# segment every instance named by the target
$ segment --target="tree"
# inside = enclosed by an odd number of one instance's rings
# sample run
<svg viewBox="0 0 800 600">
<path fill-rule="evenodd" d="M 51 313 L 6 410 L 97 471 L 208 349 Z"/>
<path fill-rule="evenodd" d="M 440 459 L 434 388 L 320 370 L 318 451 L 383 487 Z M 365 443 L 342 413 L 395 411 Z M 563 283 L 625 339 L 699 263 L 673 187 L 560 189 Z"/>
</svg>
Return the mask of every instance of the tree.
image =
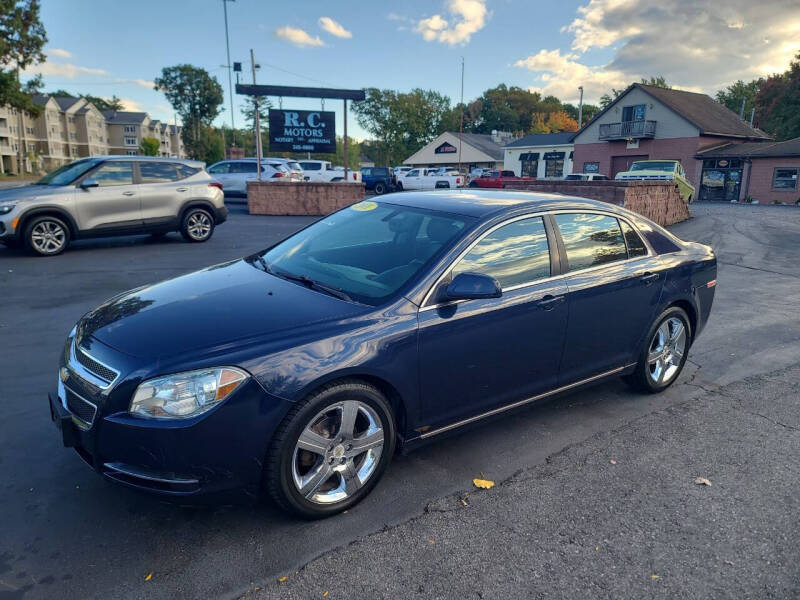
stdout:
<svg viewBox="0 0 800 600">
<path fill-rule="evenodd" d="M 186 64 L 163 68 L 161 76 L 155 79 L 155 89 L 164 93 L 167 99 L 181 117 L 183 124 L 183 138 L 186 149 L 190 156 L 201 159 L 210 152 L 217 142 L 211 140 L 208 136 L 213 135 L 220 143 L 223 139 L 212 131 L 211 124 L 220 112 L 223 101 L 223 92 L 219 82 L 204 69 Z"/>
<path fill-rule="evenodd" d="M 582 107 L 582 115 L 583 123 L 580 125 L 585 125 L 590 120 L 601 110 L 600 106 L 584 103 Z M 573 119 L 577 122 L 579 114 L 578 106 L 568 103 L 564 103 L 563 106 L 564 111 Z"/>
<path fill-rule="evenodd" d="M 742 111 L 742 100 L 746 101 L 745 102 L 743 118 L 748 118 L 752 109 L 755 107 L 756 96 L 763 81 L 763 77 L 746 83 L 739 80 L 716 93 L 715 97 L 717 101 L 721 103 L 734 112 L 738 114 Z"/>
<path fill-rule="evenodd" d="M 59 89 L 54 91 L 48 92 L 48 95 L 56 97 L 76 98 L 83 98 L 92 103 L 97 108 L 102 111 L 112 110 L 115 111 L 122 111 L 124 108 L 121 99 L 114 95 L 109 99 L 96 96 L 89 94 L 82 94 L 76 95 L 63 89 Z"/>
<path fill-rule="evenodd" d="M 255 131 L 256 100 L 257 102 L 260 126 L 263 132 L 268 130 L 268 110 L 271 106 L 271 102 L 268 97 L 261 96 L 257 97 L 247 97 L 244 107 L 241 109 L 241 113 L 245 120 L 250 131 Z"/>
<path fill-rule="evenodd" d="M 780 141 L 800 137 L 800 51 L 790 63 L 789 69 L 783 73 L 770 76 L 760 83 L 755 99 L 756 112 L 759 126 Z"/>
<path fill-rule="evenodd" d="M 140 151 L 142 155 L 149 156 L 158 156 L 160 147 L 159 141 L 155 138 L 149 137 L 144 137 L 140 144 Z"/>
<path fill-rule="evenodd" d="M 652 76 L 648 78 L 643 78 L 640 80 L 640 84 L 669 89 L 672 87 L 663 76 Z M 601 96 L 599 104 L 603 110 L 609 105 L 628 88 L 620 89 L 612 88 L 611 92 Z"/>
</svg>

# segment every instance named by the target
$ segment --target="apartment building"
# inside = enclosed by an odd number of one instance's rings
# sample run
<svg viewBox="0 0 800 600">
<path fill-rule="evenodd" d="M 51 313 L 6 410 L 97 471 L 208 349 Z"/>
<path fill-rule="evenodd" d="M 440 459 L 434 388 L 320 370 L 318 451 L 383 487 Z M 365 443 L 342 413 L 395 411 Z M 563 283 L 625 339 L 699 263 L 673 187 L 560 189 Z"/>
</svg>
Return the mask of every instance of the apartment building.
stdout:
<svg viewBox="0 0 800 600">
<path fill-rule="evenodd" d="M 102 112 L 84 98 L 60 97 L 42 95 L 34 97 L 33 102 L 42 108 L 38 116 L 6 106 L 0 106 L 0 173 L 19 173 L 18 159 L 21 154 L 24 171 L 29 174 L 50 171 L 71 161 L 84 157 L 114 154 L 138 155 L 142 137 L 153 137 L 160 142 L 159 156 L 185 156 L 180 133 L 182 128 L 153 120 L 144 112 L 110 111 Z"/>
</svg>

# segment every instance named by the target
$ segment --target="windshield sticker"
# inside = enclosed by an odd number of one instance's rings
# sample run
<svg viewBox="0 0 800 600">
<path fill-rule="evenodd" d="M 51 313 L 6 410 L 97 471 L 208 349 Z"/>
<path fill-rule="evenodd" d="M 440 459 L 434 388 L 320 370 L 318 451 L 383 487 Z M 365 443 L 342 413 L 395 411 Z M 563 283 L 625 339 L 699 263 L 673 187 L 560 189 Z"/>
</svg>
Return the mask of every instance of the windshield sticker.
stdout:
<svg viewBox="0 0 800 600">
<path fill-rule="evenodd" d="M 358 211 L 370 211 L 375 209 L 379 205 L 375 202 L 369 201 L 363 201 L 358 203 L 351 206 L 351 209 Z"/>
</svg>

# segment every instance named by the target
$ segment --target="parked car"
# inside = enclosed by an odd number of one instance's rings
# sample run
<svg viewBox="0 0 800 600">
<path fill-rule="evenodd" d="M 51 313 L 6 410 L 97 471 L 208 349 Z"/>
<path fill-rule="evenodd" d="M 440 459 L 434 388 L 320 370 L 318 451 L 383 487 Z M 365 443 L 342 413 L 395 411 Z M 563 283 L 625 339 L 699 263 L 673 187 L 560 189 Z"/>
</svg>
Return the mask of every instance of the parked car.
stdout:
<svg viewBox="0 0 800 600">
<path fill-rule="evenodd" d="M 564 176 L 564 180 L 583 181 L 606 181 L 610 180 L 607 176 L 602 174 L 596 173 L 572 173 Z"/>
<path fill-rule="evenodd" d="M 298 161 L 303 169 L 306 180 L 313 182 L 341 182 L 345 181 L 344 167 L 333 166 L 329 161 L 308 159 L 310 160 L 300 160 Z M 361 171 L 349 169 L 346 182 L 361 182 Z"/>
<path fill-rule="evenodd" d="M 385 193 L 394 191 L 396 187 L 396 179 L 392 170 L 387 167 L 363 167 L 361 171 L 362 180 L 365 185 L 366 190 L 374 191 L 376 195 L 381 195 Z"/>
<path fill-rule="evenodd" d="M 532 181 L 536 179 L 532 177 L 520 177 L 515 175 L 514 171 L 508 170 L 487 170 L 482 173 L 480 177 L 474 179 L 469 183 L 469 187 L 490 188 L 505 188 L 507 183 L 525 181 Z"/>
<path fill-rule="evenodd" d="M 428 175 L 461 175 L 457 167 L 450 167 L 439 167 L 434 169 L 430 169 Z"/>
<path fill-rule="evenodd" d="M 464 179 L 461 175 L 431 175 L 436 169 L 414 168 L 397 178 L 397 190 L 418 190 L 445 189 L 462 187 Z"/>
<path fill-rule="evenodd" d="M 643 160 L 633 162 L 628 171 L 617 173 L 615 180 L 629 181 L 634 180 L 657 180 L 674 181 L 677 188 L 683 199 L 688 203 L 693 201 L 695 197 L 695 188 L 688 180 L 679 160 Z"/>
<path fill-rule="evenodd" d="M 133 488 L 184 499 L 208 493 L 225 502 L 235 492 L 252 499 L 262 490 L 284 509 L 308 518 L 324 517 L 351 507 L 374 488 L 398 448 L 408 451 L 461 427 L 606 378 L 620 376 L 646 392 L 661 392 L 675 382 L 710 314 L 718 271 L 711 247 L 681 240 L 641 216 L 604 202 L 526 192 L 465 190 L 458 193 L 398 193 L 353 205 L 322 219 L 262 252 L 115 296 L 80 319 L 69 334 L 59 358 L 57 392 L 48 403 L 62 440 L 104 478 Z"/>
<path fill-rule="evenodd" d="M 395 167 L 393 170 L 396 177 L 398 177 L 403 174 L 404 174 L 413 168 L 414 167 L 406 166 L 398 166 L 400 167 Z"/>
<path fill-rule="evenodd" d="M 240 196 L 247 194 L 247 181 L 258 179 L 258 168 L 257 159 L 245 158 L 219 161 L 207 169 L 208 173 L 221 184 L 225 195 Z M 289 169 L 281 163 L 264 160 L 261 164 L 261 177 L 263 181 L 278 180 L 290 180 L 290 174 Z"/>
<path fill-rule="evenodd" d="M 212 236 L 215 227 L 228 218 L 221 186 L 206 172 L 202 162 L 172 158 L 159 158 L 139 156 L 102 156 L 83 159 L 64 165 L 32 185 L 0 190 L 0 240 L 8 245 L 23 244 L 36 255 L 51 256 L 62 253 L 72 239 L 150 233 L 157 236 L 179 230 L 188 242 L 205 242 Z"/>
<path fill-rule="evenodd" d="M 270 163 L 278 163 L 284 165 L 289 172 L 289 181 L 305 181 L 305 176 L 303 170 L 300 164 L 294 159 L 281 158 L 265 157 L 263 160 Z"/>
<path fill-rule="evenodd" d="M 469 183 L 473 180 L 479 178 L 483 173 L 492 170 L 485 168 L 473 168 L 468 174 L 467 179 L 467 183 Z"/>
</svg>

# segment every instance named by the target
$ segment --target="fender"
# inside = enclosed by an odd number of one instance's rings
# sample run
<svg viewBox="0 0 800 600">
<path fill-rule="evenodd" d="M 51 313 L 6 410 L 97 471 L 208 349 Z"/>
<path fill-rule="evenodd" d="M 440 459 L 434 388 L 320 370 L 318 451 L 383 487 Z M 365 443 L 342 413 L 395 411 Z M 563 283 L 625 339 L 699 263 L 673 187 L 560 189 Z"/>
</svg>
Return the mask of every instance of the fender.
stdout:
<svg viewBox="0 0 800 600">
<path fill-rule="evenodd" d="M 182 223 L 186 211 L 194 207 L 202 207 L 208 209 L 212 216 L 216 219 L 216 217 L 218 210 L 211 202 L 203 198 L 195 198 L 185 201 L 181 207 L 179 214 L 179 223 Z"/>
<path fill-rule="evenodd" d="M 19 221 L 14 233 L 17 238 L 21 240 L 25 226 L 30 219 L 40 214 L 47 214 L 56 215 L 63 220 L 68 226 L 70 230 L 70 234 L 73 239 L 79 236 L 79 229 L 76 222 L 70 214 L 61 207 L 54 205 L 45 205 L 43 206 L 37 205 L 26 210 L 18 217 Z"/>
</svg>

